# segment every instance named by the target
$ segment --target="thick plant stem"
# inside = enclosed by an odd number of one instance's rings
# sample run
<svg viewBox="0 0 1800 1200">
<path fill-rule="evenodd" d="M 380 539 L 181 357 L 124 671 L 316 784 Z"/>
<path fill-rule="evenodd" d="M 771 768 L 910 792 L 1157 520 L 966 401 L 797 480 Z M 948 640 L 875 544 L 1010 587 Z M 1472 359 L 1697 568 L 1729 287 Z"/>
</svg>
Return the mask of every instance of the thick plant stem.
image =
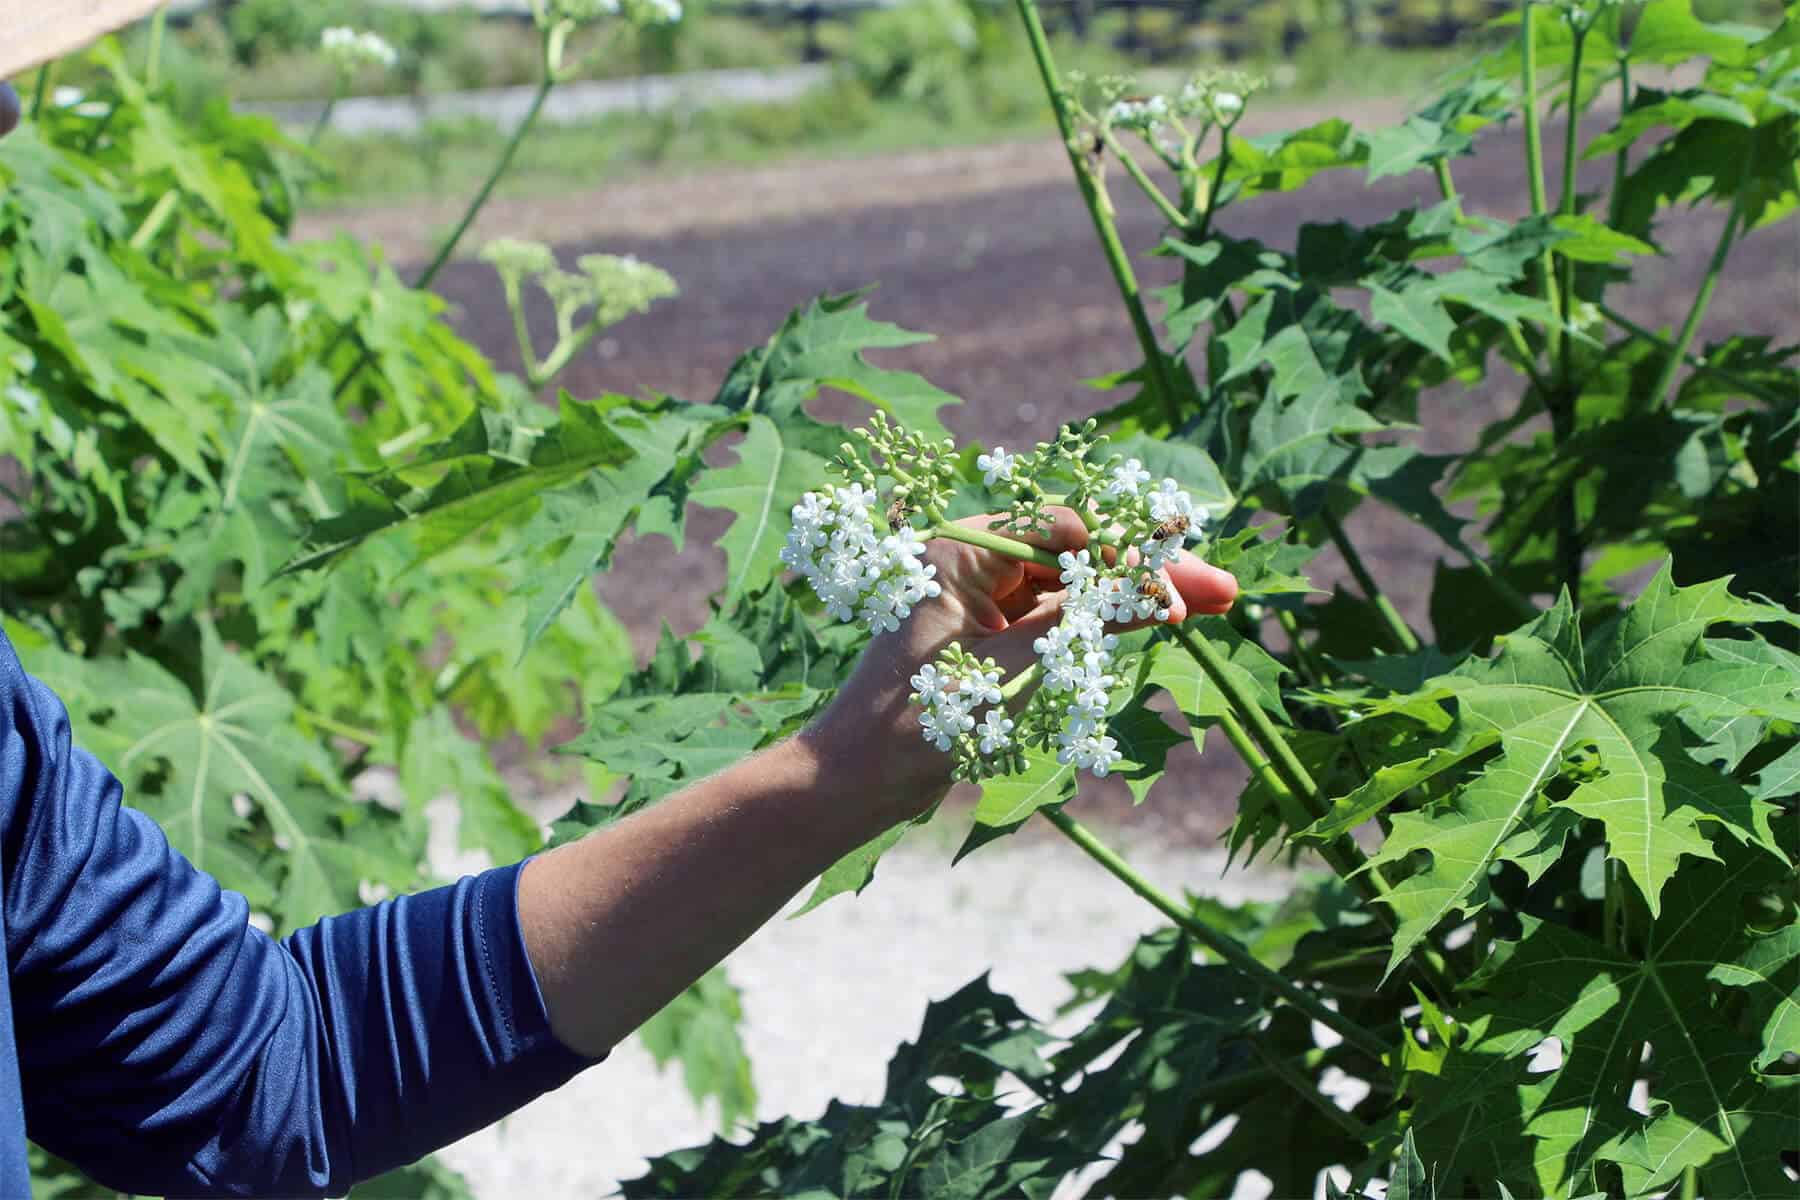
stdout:
<svg viewBox="0 0 1800 1200">
<path fill-rule="evenodd" d="M 1403 652 L 1414 653 L 1420 649 L 1421 643 L 1378 585 L 1335 515 L 1325 510 L 1320 516 L 1334 545 L 1339 551 L 1364 594 L 1375 608 L 1389 634 Z"/>
<path fill-rule="evenodd" d="M 1389 1048 L 1381 1038 L 1324 1004 L 1322 1000 L 1260 961 L 1237 941 L 1195 920 L 1185 909 L 1151 883 L 1072 817 L 1058 809 L 1039 809 L 1040 813 L 1094 860 L 1198 942 L 1293 1005 L 1343 1036 L 1346 1041 L 1381 1061 Z"/>
<path fill-rule="evenodd" d="M 328 127 L 341 91 L 341 88 L 327 99 L 309 132 L 306 143 L 309 148 L 316 146 L 325 129 Z"/>
<path fill-rule="evenodd" d="M 938 522 L 925 531 L 926 540 L 939 537 L 962 542 L 1018 559 L 1027 560 L 1049 567 L 1058 568 L 1057 556 L 1048 551 L 1005 536 L 949 522 Z"/>
<path fill-rule="evenodd" d="M 1447 159 L 1440 157 L 1433 161 L 1434 174 L 1443 199 L 1451 204 L 1454 219 L 1460 223 L 1467 219 L 1452 177 Z"/>
<path fill-rule="evenodd" d="M 1276 772 L 1267 757 L 1255 745 L 1239 720 L 1227 711 L 1219 717 L 1220 729 L 1256 778 L 1266 786 L 1274 797 L 1284 820 L 1292 828 L 1300 828 L 1309 822 L 1308 816 L 1291 791 Z"/>
<path fill-rule="evenodd" d="M 1548 211 L 1541 138 L 1535 43 L 1535 0 L 1523 0 L 1521 26 L 1522 87 L 1526 162 L 1532 216 L 1543 217 Z M 1554 310 L 1559 310 L 1552 252 L 1546 248 L 1540 257 L 1539 270 L 1544 301 Z M 1551 326 L 1546 331 L 1551 360 L 1555 359 L 1560 352 L 1561 330 Z"/>
<path fill-rule="evenodd" d="M 1742 220 L 1742 203 L 1740 199 L 1734 201 L 1708 267 L 1706 275 L 1674 343 L 1648 393 L 1649 408 L 1662 408 L 1668 401 L 1677 369 L 1685 358 L 1711 300 Z M 1747 166 L 1744 174 L 1750 174 Z"/>
<path fill-rule="evenodd" d="M 434 258 L 415 282 L 414 287 L 419 290 L 427 289 L 451 258 L 462 239 L 488 201 L 541 112 L 544 103 L 558 79 L 547 56 L 543 76 L 524 117 L 515 129 L 483 184 L 466 208 L 457 225 L 441 244 Z M 335 394 L 340 399 L 363 368 L 373 360 L 373 352 L 365 349 L 338 384 Z M 350 335 L 353 326 L 347 323 L 321 357 L 327 360 Z"/>
<path fill-rule="evenodd" d="M 1629 144 L 1620 147 L 1615 156 L 1609 203 L 1608 224 L 1616 229 L 1620 222 L 1625 194 L 1625 183 L 1629 165 Z M 1630 110 L 1631 98 L 1631 80 L 1629 60 L 1626 51 L 1622 48 L 1618 58 L 1620 88 L 1619 111 L 1624 114 Z"/>
<path fill-rule="evenodd" d="M 1562 171 L 1562 187 L 1559 203 L 1559 213 L 1566 216 L 1574 214 L 1576 202 L 1576 170 L 1581 72 L 1586 30 L 1582 25 L 1574 30 L 1567 110 L 1567 122 Z M 1560 312 L 1565 330 L 1570 324 L 1573 311 L 1575 285 L 1573 260 L 1565 256 L 1561 259 Z M 1573 338 L 1564 335 L 1561 339 L 1558 368 L 1562 404 L 1572 404 L 1572 359 Z"/>
<path fill-rule="evenodd" d="M 1162 352 L 1144 306 L 1138 282 L 1117 231 L 1110 203 L 1096 173 L 1084 160 L 1068 100 L 1059 77 L 1034 0 L 1014 0 L 1026 28 L 1029 43 L 1079 187 L 1143 353 L 1152 382 L 1162 401 L 1170 429 L 1178 428 L 1181 418 L 1179 395 L 1174 386 L 1167 358 Z"/>
<path fill-rule="evenodd" d="M 1321 818 L 1328 808 L 1312 777 L 1253 697 L 1244 693 L 1211 643 L 1176 626 L 1169 627 L 1172 635 L 1196 660 L 1252 735 L 1260 751 L 1232 740 L 1253 772 L 1272 771 L 1307 822 Z M 1319 848 L 1326 861 L 1365 901 L 1374 902 L 1386 892 L 1382 882 L 1369 872 L 1364 854 L 1347 835 Z M 1378 919 L 1389 920 L 1386 908 L 1377 908 Z"/>
</svg>

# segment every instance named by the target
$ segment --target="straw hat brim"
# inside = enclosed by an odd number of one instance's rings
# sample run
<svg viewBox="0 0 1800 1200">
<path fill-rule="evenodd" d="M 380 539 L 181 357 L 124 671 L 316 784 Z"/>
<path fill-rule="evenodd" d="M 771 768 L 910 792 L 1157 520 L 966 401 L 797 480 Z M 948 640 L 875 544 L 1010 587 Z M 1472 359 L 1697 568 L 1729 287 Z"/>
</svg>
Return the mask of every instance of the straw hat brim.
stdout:
<svg viewBox="0 0 1800 1200">
<path fill-rule="evenodd" d="M 0 0 L 0 81 L 87 46 L 95 40 L 154 11 L 168 0 Z"/>
</svg>

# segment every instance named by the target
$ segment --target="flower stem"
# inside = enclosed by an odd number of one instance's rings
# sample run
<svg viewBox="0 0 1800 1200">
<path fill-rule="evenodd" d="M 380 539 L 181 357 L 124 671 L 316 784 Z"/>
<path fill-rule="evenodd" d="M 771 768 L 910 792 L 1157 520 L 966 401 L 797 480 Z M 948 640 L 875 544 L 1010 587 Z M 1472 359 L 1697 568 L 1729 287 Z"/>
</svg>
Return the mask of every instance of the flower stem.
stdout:
<svg viewBox="0 0 1800 1200">
<path fill-rule="evenodd" d="M 1663 407 L 1669 398 L 1677 369 L 1685 358 L 1712 297 L 1742 220 L 1743 210 L 1741 194 L 1733 202 L 1725 225 L 1716 246 L 1705 277 L 1676 339 L 1647 395 L 1651 409 Z M 1749 177 L 1751 164 L 1746 164 L 1744 176 Z"/>
<path fill-rule="evenodd" d="M 334 94 L 327 99 L 309 132 L 306 143 L 309 148 L 315 147 L 323 133 L 329 124 L 339 97 L 342 93 L 342 84 L 340 83 Z"/>
<path fill-rule="evenodd" d="M 1179 397 L 1169 370 L 1169 361 L 1160 348 L 1143 303 L 1138 282 L 1117 231 L 1110 204 L 1096 170 L 1084 160 L 1068 98 L 1059 77 L 1034 0 L 1014 0 L 1026 27 L 1028 40 L 1079 187 L 1142 350 L 1151 381 L 1163 403 L 1170 429 L 1178 428 L 1181 417 Z"/>
<path fill-rule="evenodd" d="M 1382 1062 L 1389 1048 L 1379 1036 L 1324 1004 L 1321 999 L 1262 962 L 1238 941 L 1199 922 L 1179 904 L 1148 881 L 1089 830 L 1057 807 L 1037 810 L 1090 857 L 1201 944 L 1302 1011 L 1343 1036 L 1346 1041 Z"/>
<path fill-rule="evenodd" d="M 1334 545 L 1339 551 L 1357 582 L 1377 612 L 1392 638 L 1404 653 L 1416 653 L 1421 647 L 1420 641 L 1377 584 L 1337 517 L 1328 510 L 1321 513 L 1321 518 Z"/>
<path fill-rule="evenodd" d="M 1188 219 L 1148 175 L 1137 161 L 1114 135 L 1110 129 L 1103 134 L 1107 147 L 1121 163 L 1133 180 L 1172 225 L 1179 229 L 1185 229 Z"/>
<path fill-rule="evenodd" d="M 441 244 L 434 258 L 415 282 L 414 287 L 419 290 L 427 289 L 453 255 L 461 240 L 489 199 L 542 110 L 543 104 L 558 80 L 547 52 L 543 76 L 525 116 L 513 132 L 483 184 L 466 208 L 457 225 Z M 366 347 L 337 386 L 336 396 L 341 398 L 362 369 L 372 361 L 374 352 Z M 347 322 L 320 359 L 328 359 L 349 336 L 352 326 Z"/>
<path fill-rule="evenodd" d="M 1018 559 L 1032 561 L 1048 567 L 1060 567 L 1056 555 L 1018 540 L 994 533 L 940 520 L 925 530 L 924 541 L 940 537 L 965 543 Z"/>
<path fill-rule="evenodd" d="M 1459 224 L 1467 220 L 1461 201 L 1453 180 L 1447 159 L 1440 157 L 1433 161 L 1433 169 L 1442 197 L 1451 204 L 1454 218 Z"/>
</svg>

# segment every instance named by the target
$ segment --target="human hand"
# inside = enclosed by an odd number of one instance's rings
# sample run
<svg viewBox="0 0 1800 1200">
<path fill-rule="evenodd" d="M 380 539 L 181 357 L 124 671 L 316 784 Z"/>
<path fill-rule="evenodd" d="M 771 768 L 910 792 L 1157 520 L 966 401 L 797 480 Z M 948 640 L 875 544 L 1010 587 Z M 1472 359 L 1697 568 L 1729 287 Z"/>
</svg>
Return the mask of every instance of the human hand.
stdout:
<svg viewBox="0 0 1800 1200">
<path fill-rule="evenodd" d="M 950 786 L 951 759 L 923 742 L 916 710 L 911 706 L 912 676 L 954 640 L 978 658 L 992 657 L 1009 676 L 1034 661 L 1033 642 L 1058 623 L 1065 593 L 1058 569 L 939 536 L 928 544 L 925 559 L 936 568 L 942 595 L 915 608 L 899 629 L 876 637 L 831 705 L 801 736 L 836 775 L 892 811 L 894 822 L 916 816 L 938 801 Z M 1236 578 L 1184 551 L 1159 573 L 1170 594 L 1170 622 L 1227 611 L 1237 596 Z M 1053 554 L 1087 548 L 1090 532 L 1073 509 L 1051 508 L 1055 521 L 1046 535 L 1010 535 Z M 995 518 L 991 515 L 965 519 L 956 524 L 985 532 Z M 1142 621 L 1109 626 L 1115 633 L 1150 623 Z"/>
</svg>

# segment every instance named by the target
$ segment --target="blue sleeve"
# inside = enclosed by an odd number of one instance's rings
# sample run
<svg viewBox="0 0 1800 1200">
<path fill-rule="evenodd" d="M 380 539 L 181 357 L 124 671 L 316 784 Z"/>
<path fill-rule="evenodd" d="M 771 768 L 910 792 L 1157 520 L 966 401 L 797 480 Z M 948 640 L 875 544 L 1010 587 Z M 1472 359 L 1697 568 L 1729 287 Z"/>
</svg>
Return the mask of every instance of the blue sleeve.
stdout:
<svg viewBox="0 0 1800 1200">
<path fill-rule="evenodd" d="M 121 804 L 121 784 L 98 760 L 71 745 L 66 712 L 49 690 L 27 675 L 0 636 L 0 880 L 4 880 L 4 927 L 28 1137 L 110 1186 L 129 1192 L 180 1195 L 342 1195 L 352 1183 L 406 1163 L 493 1121 L 593 1064 L 554 1038 L 516 913 L 520 863 L 317 923 L 276 942 L 248 924 L 248 904 L 175 853 L 154 821 Z"/>
</svg>

